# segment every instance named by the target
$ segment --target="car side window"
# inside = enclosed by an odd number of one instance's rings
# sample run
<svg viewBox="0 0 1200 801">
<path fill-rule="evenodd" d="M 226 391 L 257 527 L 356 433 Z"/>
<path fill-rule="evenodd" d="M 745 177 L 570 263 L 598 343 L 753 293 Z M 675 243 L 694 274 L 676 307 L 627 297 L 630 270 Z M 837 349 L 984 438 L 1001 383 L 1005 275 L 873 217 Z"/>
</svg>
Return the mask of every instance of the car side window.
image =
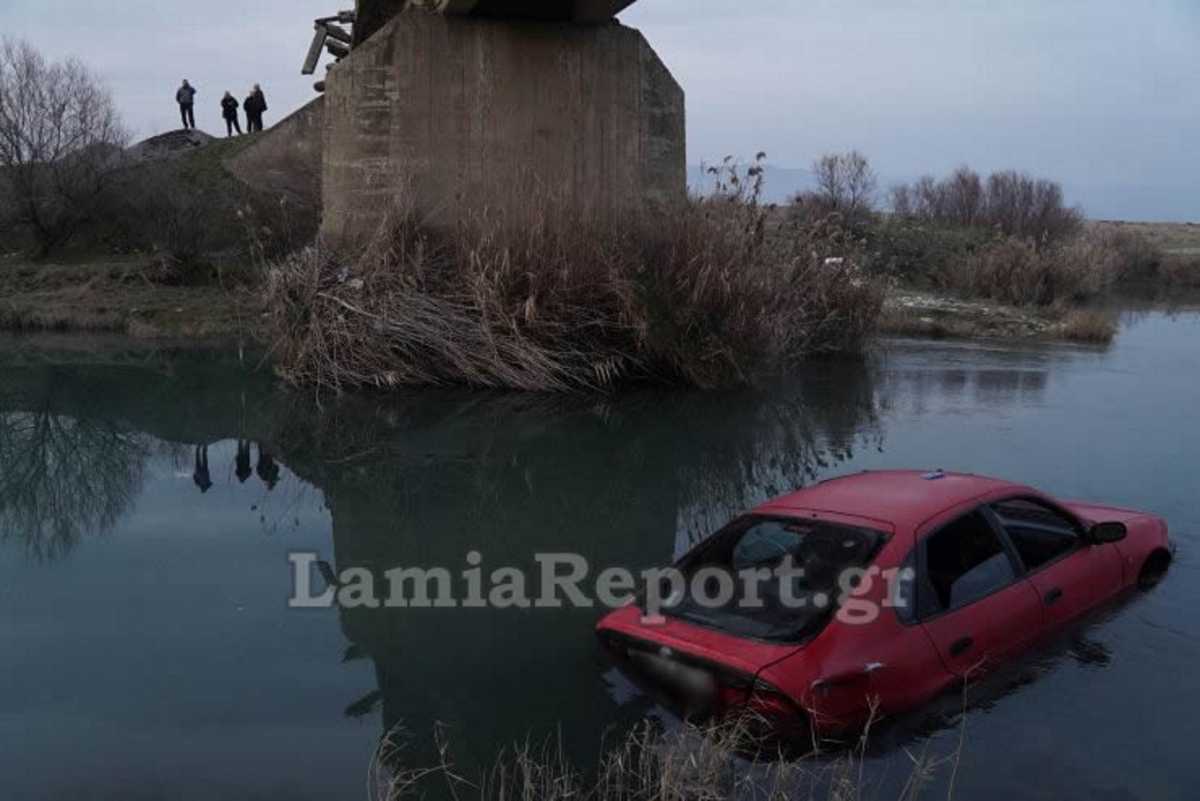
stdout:
<svg viewBox="0 0 1200 801">
<path fill-rule="evenodd" d="M 1002 501 L 991 506 L 1028 570 L 1034 570 L 1074 550 L 1083 544 L 1082 533 L 1075 522 L 1060 512 L 1033 499 L 1022 498 Z"/>
<path fill-rule="evenodd" d="M 976 510 L 954 521 L 925 540 L 925 569 L 916 587 L 918 613 L 922 618 L 963 607 L 1012 583 L 1017 578 L 1012 559 L 989 521 L 980 510 Z"/>
</svg>

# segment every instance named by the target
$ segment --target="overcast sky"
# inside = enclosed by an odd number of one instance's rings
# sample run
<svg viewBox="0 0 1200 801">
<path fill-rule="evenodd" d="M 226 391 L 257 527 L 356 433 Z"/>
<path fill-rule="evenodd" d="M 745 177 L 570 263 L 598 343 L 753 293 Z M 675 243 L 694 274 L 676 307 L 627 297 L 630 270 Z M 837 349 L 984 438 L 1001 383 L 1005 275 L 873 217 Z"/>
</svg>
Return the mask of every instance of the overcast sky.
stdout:
<svg viewBox="0 0 1200 801">
<path fill-rule="evenodd" d="M 1200 220 L 1200 0 L 640 0 L 621 20 L 642 30 L 688 93 L 689 162 L 767 151 L 773 165 L 804 168 L 821 152 L 858 148 L 870 156 L 885 181 L 943 172 L 965 162 L 982 171 L 1013 167 L 1062 180 L 1070 197 L 1095 217 Z M 269 123 L 312 97 L 311 80 L 298 75 L 315 19 L 353 0 L 120 0 L 3 0 L 5 31 L 27 39 L 51 56 L 78 55 L 108 80 L 128 121 L 140 138 L 178 125 L 173 96 L 180 77 L 188 77 L 201 89 L 197 109 L 200 127 L 215 133 L 220 125 L 217 101 L 226 87 L 242 97 L 251 83 L 262 82 L 270 102 Z"/>
</svg>

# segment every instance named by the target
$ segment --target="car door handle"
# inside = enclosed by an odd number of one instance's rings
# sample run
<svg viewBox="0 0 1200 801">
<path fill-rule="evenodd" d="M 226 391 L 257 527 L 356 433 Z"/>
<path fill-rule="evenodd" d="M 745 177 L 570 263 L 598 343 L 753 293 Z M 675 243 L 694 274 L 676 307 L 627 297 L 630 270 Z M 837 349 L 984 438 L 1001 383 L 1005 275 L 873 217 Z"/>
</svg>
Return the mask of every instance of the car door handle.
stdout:
<svg viewBox="0 0 1200 801">
<path fill-rule="evenodd" d="M 1044 602 L 1047 607 L 1053 605 L 1062 599 L 1064 594 L 1062 588 L 1053 588 L 1046 593 L 1044 597 Z"/>
<path fill-rule="evenodd" d="M 959 656 L 970 650 L 973 645 L 973 637 L 967 636 L 955 641 L 950 647 L 949 651 L 952 656 Z"/>
</svg>

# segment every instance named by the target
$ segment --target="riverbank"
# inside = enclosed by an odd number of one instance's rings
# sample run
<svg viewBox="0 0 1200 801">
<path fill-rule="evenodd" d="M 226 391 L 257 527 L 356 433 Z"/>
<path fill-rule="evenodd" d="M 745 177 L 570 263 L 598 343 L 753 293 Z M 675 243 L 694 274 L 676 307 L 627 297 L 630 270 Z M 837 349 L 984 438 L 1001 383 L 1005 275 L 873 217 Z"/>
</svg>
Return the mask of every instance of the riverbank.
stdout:
<svg viewBox="0 0 1200 801">
<path fill-rule="evenodd" d="M 202 285 L 168 285 L 151 280 L 152 265 L 145 258 L 114 258 L 68 264 L 30 263 L 12 257 L 0 259 L 0 330 L 27 332 L 115 333 L 142 340 L 172 341 L 177 344 L 210 344 L 257 337 L 262 311 L 258 295 L 243 287 L 225 287 L 219 279 Z"/>
<path fill-rule="evenodd" d="M 943 339 L 997 339 L 1013 341 L 1055 341 L 1106 344 L 1116 336 L 1118 325 L 1114 314 L 1101 310 L 1017 307 L 976 300 L 967 300 L 940 293 L 906 290 L 896 290 L 889 294 L 879 320 L 878 331 L 882 335 Z"/>
<path fill-rule="evenodd" d="M 170 286 L 148 280 L 146 259 L 118 258 L 71 264 L 33 264 L 10 258 L 0 260 L 0 330 L 21 332 L 112 333 L 136 339 L 182 346 L 209 346 L 231 341 L 265 340 L 267 336 L 263 323 L 264 308 L 259 294 L 245 287 L 224 288 L 219 282 L 196 286 Z M 884 335 L 960 339 L 986 338 L 991 339 L 1061 341 L 1097 341 L 1094 335 L 1082 336 L 1068 325 L 1070 314 L 1055 309 L 1031 309 L 957 298 L 947 294 L 898 288 L 889 292 L 879 322 L 879 332 Z"/>
<path fill-rule="evenodd" d="M 153 260 L 146 256 L 75 256 L 55 262 L 34 263 L 16 254 L 0 256 L 0 330 L 26 332 L 105 332 L 171 346 L 209 346 L 232 341 L 268 341 L 264 303 L 259 290 L 245 285 L 245 275 L 227 281 L 217 270 L 193 284 L 164 284 L 156 274 Z M 908 288 L 901 285 L 889 289 L 877 329 L 882 335 L 953 339 L 994 339 L 1018 341 L 1077 341 L 1099 343 L 1110 341 L 1116 332 L 1115 318 L 1095 312 L 1060 307 L 1012 306 L 985 300 L 965 299 L 944 291 Z M 1200 253 L 1200 225 L 1100 222 L 1093 225 L 1110 230 L 1129 230 L 1146 237 L 1181 264 Z M 1171 297 L 1190 283 L 1181 281 L 1171 287 Z"/>
</svg>

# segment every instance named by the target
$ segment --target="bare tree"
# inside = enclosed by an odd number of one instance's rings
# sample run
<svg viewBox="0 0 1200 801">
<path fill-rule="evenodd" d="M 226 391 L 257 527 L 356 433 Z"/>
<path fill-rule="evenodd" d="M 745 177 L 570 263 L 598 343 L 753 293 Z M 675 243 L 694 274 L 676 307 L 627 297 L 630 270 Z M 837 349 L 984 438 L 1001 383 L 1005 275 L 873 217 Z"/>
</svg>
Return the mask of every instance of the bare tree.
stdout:
<svg viewBox="0 0 1200 801">
<path fill-rule="evenodd" d="M 866 157 L 856 150 L 842 154 L 827 154 L 816 160 L 812 167 L 817 187 L 815 191 L 799 194 L 794 203 L 808 215 L 840 214 L 850 228 L 866 223 L 873 212 L 878 181 L 877 176 Z"/>
<path fill-rule="evenodd" d="M 0 47 L 0 226 L 26 228 L 34 238 L 41 256 L 67 241 L 83 222 L 93 213 L 109 178 L 118 165 L 128 137 L 109 90 L 81 63 L 74 59 L 50 63 L 27 41 L 4 39 Z"/>
<path fill-rule="evenodd" d="M 828 154 L 818 159 L 813 166 L 819 192 L 830 208 L 845 213 L 858 213 L 872 208 L 877 184 L 877 177 L 867 158 L 857 151 L 842 154 Z"/>
<path fill-rule="evenodd" d="M 900 184 L 892 187 L 889 192 L 890 200 L 890 207 L 893 214 L 900 217 L 910 217 L 915 215 L 915 194 L 912 188 L 906 184 Z"/>
<path fill-rule="evenodd" d="M 146 463 L 152 454 L 150 439 L 108 421 L 70 418 L 56 413 L 48 396 L 42 408 L 26 412 L 0 413 L 0 454 L 6 469 L 0 474 L 0 543 L 12 541 L 22 544 L 27 555 L 38 560 L 54 560 L 65 556 L 87 535 L 109 532 L 134 501 L 143 484 Z"/>
<path fill-rule="evenodd" d="M 1080 209 L 1066 206 L 1061 186 L 1053 181 L 1034 178 L 1024 173 L 1009 171 L 993 173 L 984 181 L 977 172 L 963 166 L 941 181 L 929 176 L 922 177 L 912 184 L 895 187 L 891 194 L 893 211 L 898 215 L 952 226 L 992 228 L 1006 235 L 1031 240 L 1041 247 L 1063 242 L 1078 234 L 1083 225 L 1084 216 Z"/>
<path fill-rule="evenodd" d="M 963 165 L 956 170 L 946 182 L 946 198 L 947 212 L 956 223 L 963 226 L 976 226 L 985 214 L 985 194 L 983 182 L 978 173 Z"/>
</svg>

